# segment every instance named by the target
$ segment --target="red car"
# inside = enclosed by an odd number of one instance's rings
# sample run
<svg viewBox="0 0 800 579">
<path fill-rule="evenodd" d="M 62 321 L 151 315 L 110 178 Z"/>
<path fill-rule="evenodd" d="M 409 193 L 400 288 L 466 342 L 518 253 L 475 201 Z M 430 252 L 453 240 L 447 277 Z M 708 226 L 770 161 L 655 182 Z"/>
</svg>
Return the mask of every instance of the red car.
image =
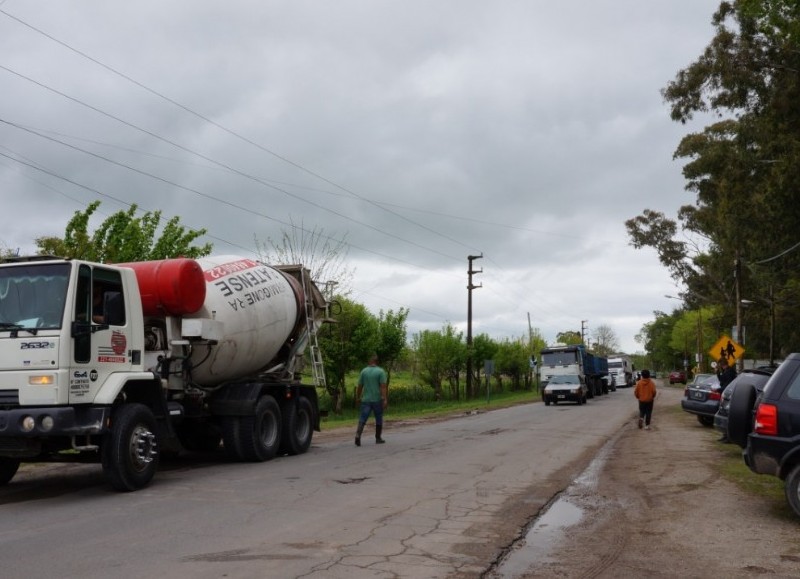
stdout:
<svg viewBox="0 0 800 579">
<path fill-rule="evenodd" d="M 679 383 L 686 384 L 686 375 L 684 371 L 680 370 L 675 370 L 669 373 L 669 384 Z"/>
</svg>

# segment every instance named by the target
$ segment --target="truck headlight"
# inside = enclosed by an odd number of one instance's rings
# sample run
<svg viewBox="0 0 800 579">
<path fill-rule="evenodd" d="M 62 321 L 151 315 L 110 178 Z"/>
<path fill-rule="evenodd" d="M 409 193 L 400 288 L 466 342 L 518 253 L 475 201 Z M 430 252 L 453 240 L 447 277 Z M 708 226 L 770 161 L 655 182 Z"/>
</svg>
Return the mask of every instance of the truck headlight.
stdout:
<svg viewBox="0 0 800 579">
<path fill-rule="evenodd" d="M 34 429 L 35 425 L 35 419 L 31 416 L 27 415 L 22 418 L 21 425 L 21 429 L 25 432 L 30 432 Z"/>
<path fill-rule="evenodd" d="M 41 427 L 43 431 L 47 432 L 52 429 L 54 425 L 54 418 L 48 415 L 45 415 L 41 420 Z"/>
</svg>

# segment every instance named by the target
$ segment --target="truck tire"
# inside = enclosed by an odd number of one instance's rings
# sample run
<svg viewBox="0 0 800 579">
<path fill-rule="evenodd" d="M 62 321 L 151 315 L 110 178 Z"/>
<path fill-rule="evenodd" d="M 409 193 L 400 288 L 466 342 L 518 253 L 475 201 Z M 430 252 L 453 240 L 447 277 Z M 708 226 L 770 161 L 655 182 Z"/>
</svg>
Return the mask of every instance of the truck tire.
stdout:
<svg viewBox="0 0 800 579">
<path fill-rule="evenodd" d="M 269 395 L 264 395 L 257 401 L 253 415 L 239 418 L 239 440 L 242 459 L 251 462 L 262 462 L 272 459 L 277 453 L 280 447 L 281 429 L 281 415 L 279 406 L 273 397 Z"/>
<path fill-rule="evenodd" d="M 114 412 L 110 431 L 106 434 L 102 445 L 101 456 L 103 471 L 114 489 L 125 492 L 135 491 L 148 485 L 157 471 L 159 462 L 158 443 L 156 433 L 156 420 L 151 410 L 143 404 L 133 403 L 123 405 Z"/>
<path fill-rule="evenodd" d="M 746 448 L 748 436 L 752 429 L 753 421 L 753 411 L 757 394 L 755 388 L 750 384 L 743 383 L 736 386 L 731 397 L 728 414 L 728 439 L 742 448 Z"/>
<path fill-rule="evenodd" d="M 796 464 L 789 472 L 785 480 L 785 495 L 788 502 L 796 515 L 800 516 L 800 464 Z"/>
<path fill-rule="evenodd" d="M 313 434 L 313 407 L 307 397 L 300 396 L 294 404 L 288 403 L 282 408 L 286 411 L 282 413 L 282 428 L 280 454 L 296 455 L 305 453 L 311 445 Z"/>
<path fill-rule="evenodd" d="M 10 482 L 18 470 L 21 461 L 18 459 L 7 457 L 0 457 L 0 486 L 4 486 Z"/>
</svg>

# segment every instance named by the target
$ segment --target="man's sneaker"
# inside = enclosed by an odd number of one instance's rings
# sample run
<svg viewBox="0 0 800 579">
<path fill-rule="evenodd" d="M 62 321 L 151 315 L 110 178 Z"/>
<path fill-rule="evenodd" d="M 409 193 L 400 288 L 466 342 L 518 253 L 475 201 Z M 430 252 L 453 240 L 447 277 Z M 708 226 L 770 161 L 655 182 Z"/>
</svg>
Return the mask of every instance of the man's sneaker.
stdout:
<svg viewBox="0 0 800 579">
<path fill-rule="evenodd" d="M 361 440 L 360 436 L 356 436 L 355 439 L 355 445 L 357 446 L 361 446 Z"/>
<path fill-rule="evenodd" d="M 645 430 L 650 430 L 650 425 L 646 425 L 645 428 Z"/>
<path fill-rule="evenodd" d="M 640 418 L 638 421 L 638 428 L 641 429 L 643 428 L 643 419 Z"/>
</svg>

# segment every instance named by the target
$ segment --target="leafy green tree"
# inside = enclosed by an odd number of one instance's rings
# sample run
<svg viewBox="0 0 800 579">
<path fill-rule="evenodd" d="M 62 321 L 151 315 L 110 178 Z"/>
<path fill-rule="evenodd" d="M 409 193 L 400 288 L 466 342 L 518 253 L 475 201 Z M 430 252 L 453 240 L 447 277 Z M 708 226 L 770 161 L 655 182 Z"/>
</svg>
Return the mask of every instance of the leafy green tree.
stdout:
<svg viewBox="0 0 800 579">
<path fill-rule="evenodd" d="M 376 352 L 381 364 L 387 372 L 388 380 L 391 381 L 391 373 L 397 360 L 403 352 L 406 345 L 407 333 L 406 321 L 409 313 L 408 308 L 401 308 L 396 312 L 389 310 L 385 312 L 381 311 L 378 315 Z"/>
<path fill-rule="evenodd" d="M 334 301 L 333 314 L 336 323 L 329 324 L 319 333 L 318 338 L 326 372 L 326 381 L 334 412 L 341 413 L 344 400 L 346 396 L 346 385 L 345 378 L 348 372 L 359 369 L 366 364 L 371 354 L 378 352 L 378 319 L 367 310 L 365 306 L 339 295 Z"/>
<path fill-rule="evenodd" d="M 530 351 L 528 345 L 521 340 L 511 340 L 507 339 L 498 343 L 498 347 L 495 359 L 495 366 L 498 386 L 502 386 L 501 378 L 502 374 L 511 378 L 512 390 L 520 390 L 523 386 L 523 380 L 529 371 L 530 363 Z"/>
<path fill-rule="evenodd" d="M 494 360 L 498 347 L 498 343 L 485 333 L 481 333 L 473 338 L 472 348 L 473 352 L 474 367 L 476 371 L 476 378 L 475 383 L 477 386 L 476 391 L 476 395 L 480 392 L 483 387 L 485 380 L 481 380 L 481 373 L 483 369 L 485 360 Z"/>
<path fill-rule="evenodd" d="M 583 342 L 580 332 L 568 330 L 558 333 L 556 337 L 556 341 L 568 345 L 575 345 L 582 344 Z"/>
<path fill-rule="evenodd" d="M 441 331 L 425 330 L 413 335 L 412 344 L 419 366 L 422 380 L 434 389 L 437 399 L 441 398 L 443 381 L 448 380 L 450 386 L 452 398 L 458 400 L 460 395 L 458 389 L 460 372 L 464 369 L 466 362 L 466 345 L 463 340 L 463 333 L 457 332 L 451 324 L 447 322 Z"/>
<path fill-rule="evenodd" d="M 40 237 L 35 240 L 40 254 L 107 263 L 131 262 L 179 257 L 197 258 L 207 255 L 213 250 L 210 243 L 199 246 L 193 245 L 194 241 L 205 234 L 206 230 L 187 231 L 180 223 L 180 217 L 169 219 L 158 235 L 161 218 L 161 211 L 147 212 L 136 218 L 137 205 L 131 205 L 127 211 L 120 211 L 109 216 L 91 235 L 88 230 L 89 220 L 100 205 L 100 201 L 94 201 L 83 211 L 77 211 L 67 225 L 64 237 Z"/>
<path fill-rule="evenodd" d="M 633 247 L 654 247 L 662 263 L 685 285 L 689 293 L 702 297 L 705 304 L 718 303 L 731 325 L 740 297 L 778 297 L 773 304 L 800 302 L 800 294 L 796 294 L 800 257 L 795 233 L 800 225 L 800 204 L 796 203 L 796 184 L 800 175 L 800 85 L 797 80 L 800 69 L 800 5 L 794 0 L 739 0 L 721 2 L 711 21 L 716 32 L 705 51 L 662 90 L 673 120 L 684 123 L 701 113 L 711 113 L 714 122 L 699 132 L 684 136 L 674 156 L 685 160 L 686 190 L 695 196 L 693 202 L 678 209 L 678 223 L 651 209 L 626 223 Z M 795 306 L 776 325 L 776 338 L 786 344 L 800 323 L 800 313 Z M 691 246 L 686 239 L 700 240 Z"/>
<path fill-rule="evenodd" d="M 650 369 L 663 370 L 670 370 L 681 365 L 683 346 L 676 350 L 671 344 L 672 340 L 673 328 L 679 316 L 679 312 L 669 314 L 659 311 L 654 311 L 654 321 L 646 323 L 637 335 L 637 341 L 643 344 L 647 354 L 645 363 Z M 645 366 L 641 365 L 636 367 L 640 370 Z"/>
</svg>

